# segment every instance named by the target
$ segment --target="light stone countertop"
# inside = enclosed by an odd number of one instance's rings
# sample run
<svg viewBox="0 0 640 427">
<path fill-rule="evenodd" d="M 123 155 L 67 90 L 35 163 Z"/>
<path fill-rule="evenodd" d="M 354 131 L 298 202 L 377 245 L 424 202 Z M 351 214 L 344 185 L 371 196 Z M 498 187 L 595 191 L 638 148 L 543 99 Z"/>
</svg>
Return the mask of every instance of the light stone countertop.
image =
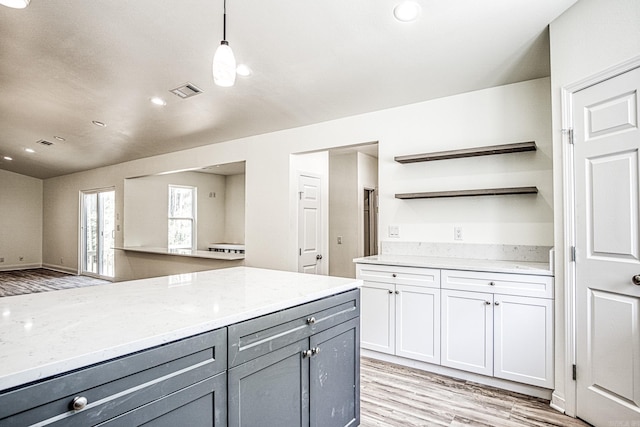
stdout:
<svg viewBox="0 0 640 427">
<path fill-rule="evenodd" d="M 488 260 L 463 258 L 420 256 L 392 255 L 386 255 L 378 255 L 354 259 L 354 263 L 396 266 L 430 268 L 489 272 L 537 275 L 552 276 L 554 275 L 549 263 L 521 261 Z"/>
<path fill-rule="evenodd" d="M 357 288 L 362 283 L 357 280 L 244 267 L 229 268 L 64 290 L 0 298 L 0 391 L 5 389 L 218 328 L 283 309 Z"/>
<path fill-rule="evenodd" d="M 134 246 L 129 247 L 116 247 L 115 249 L 127 251 L 154 254 L 159 254 L 164 255 L 211 259 L 232 261 L 235 260 L 241 260 L 245 259 L 245 253 L 234 253 L 210 251 L 185 249 L 172 249 L 156 247 Z"/>
</svg>

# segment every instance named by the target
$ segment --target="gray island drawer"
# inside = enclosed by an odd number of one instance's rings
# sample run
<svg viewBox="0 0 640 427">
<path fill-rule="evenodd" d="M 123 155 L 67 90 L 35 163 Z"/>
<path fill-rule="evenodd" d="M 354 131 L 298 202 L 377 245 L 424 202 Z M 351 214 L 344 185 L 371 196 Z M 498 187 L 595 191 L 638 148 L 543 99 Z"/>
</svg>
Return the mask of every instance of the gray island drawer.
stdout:
<svg viewBox="0 0 640 427">
<path fill-rule="evenodd" d="M 22 427 L 35 424 L 67 427 L 96 425 L 148 405 L 159 407 L 164 405 L 160 402 L 179 402 L 178 396 L 197 396 L 191 390 L 204 386 L 213 387 L 214 383 L 202 381 L 226 371 L 226 328 L 217 330 L 135 353 L 21 387 L 0 392 L 0 427 Z M 88 401 L 84 409 L 74 411 L 71 407 L 74 397 L 84 397 Z M 212 389 L 199 392 L 203 397 L 214 394 Z"/>
<path fill-rule="evenodd" d="M 239 365 L 262 355 L 281 348 L 317 333 L 359 316 L 360 310 L 358 294 L 360 290 L 354 290 L 319 300 L 232 325 L 228 327 L 228 368 Z"/>
</svg>

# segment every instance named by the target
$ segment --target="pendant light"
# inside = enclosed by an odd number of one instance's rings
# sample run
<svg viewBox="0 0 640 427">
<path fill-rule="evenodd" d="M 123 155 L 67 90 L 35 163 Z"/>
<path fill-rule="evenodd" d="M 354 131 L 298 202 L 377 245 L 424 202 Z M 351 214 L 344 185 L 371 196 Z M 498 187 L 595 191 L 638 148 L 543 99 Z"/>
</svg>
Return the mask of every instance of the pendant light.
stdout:
<svg viewBox="0 0 640 427">
<path fill-rule="evenodd" d="M 229 87 L 234 85 L 236 76 L 236 61 L 232 51 L 226 38 L 226 0 L 223 1 L 223 39 L 216 51 L 213 60 L 213 65 L 212 69 L 215 84 L 224 87 Z"/>
<path fill-rule="evenodd" d="M 5 6 L 13 8 L 20 9 L 26 8 L 29 4 L 31 0 L 0 0 L 0 4 L 4 5 Z"/>
</svg>

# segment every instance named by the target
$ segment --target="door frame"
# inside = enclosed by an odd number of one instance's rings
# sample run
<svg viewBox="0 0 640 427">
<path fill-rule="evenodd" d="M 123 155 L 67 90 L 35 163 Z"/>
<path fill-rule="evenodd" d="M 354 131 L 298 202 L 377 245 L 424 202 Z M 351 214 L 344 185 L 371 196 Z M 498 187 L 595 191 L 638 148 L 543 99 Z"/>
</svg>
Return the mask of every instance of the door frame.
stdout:
<svg viewBox="0 0 640 427">
<path fill-rule="evenodd" d="M 96 194 L 113 191 L 114 193 L 114 203 L 116 200 L 116 188 L 114 185 L 109 187 L 105 187 L 86 190 L 80 190 L 78 195 L 79 199 L 78 234 L 78 253 L 77 274 L 98 278 L 105 280 L 114 281 L 115 279 L 115 267 L 116 261 L 114 252 L 114 276 L 111 277 L 84 271 L 85 245 L 85 238 L 84 234 L 85 230 L 85 212 L 84 198 L 85 194 Z M 114 225 L 116 222 L 116 210 L 114 205 Z"/>
<path fill-rule="evenodd" d="M 640 67 L 640 55 L 561 88 L 562 136 L 562 180 L 563 202 L 563 244 L 561 250 L 561 256 L 564 273 L 562 277 L 564 285 L 564 330 L 565 336 L 564 375 L 565 393 L 562 397 L 553 392 L 551 406 L 573 417 L 577 416 L 577 383 L 573 378 L 573 367 L 576 362 L 577 352 L 576 306 L 576 265 L 572 258 L 572 248 L 576 246 L 575 207 L 574 147 L 570 142 L 571 133 L 567 130 L 572 130 L 574 125 L 573 116 L 573 95 L 577 92 L 605 81 Z M 564 405 L 557 404 L 564 401 Z"/>
</svg>

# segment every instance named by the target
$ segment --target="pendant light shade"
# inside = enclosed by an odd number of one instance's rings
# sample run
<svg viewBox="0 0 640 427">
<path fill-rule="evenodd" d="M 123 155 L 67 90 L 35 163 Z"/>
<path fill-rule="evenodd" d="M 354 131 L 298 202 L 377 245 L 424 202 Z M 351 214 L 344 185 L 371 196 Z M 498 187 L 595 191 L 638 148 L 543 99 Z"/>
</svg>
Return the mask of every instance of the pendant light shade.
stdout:
<svg viewBox="0 0 640 427">
<path fill-rule="evenodd" d="M 4 5 L 5 6 L 13 8 L 20 9 L 26 8 L 29 4 L 31 0 L 0 0 L 0 4 Z"/>
<path fill-rule="evenodd" d="M 214 83 L 219 86 L 225 87 L 229 87 L 234 85 L 236 77 L 236 61 L 233 53 L 227 41 L 223 40 L 215 53 L 213 61 L 213 71 Z"/>
<path fill-rule="evenodd" d="M 220 45 L 214 54 L 212 72 L 213 70 L 214 83 L 219 86 L 226 87 L 234 86 L 236 75 L 236 61 L 232 51 L 226 38 L 226 0 L 223 0 L 223 39 Z"/>
</svg>

